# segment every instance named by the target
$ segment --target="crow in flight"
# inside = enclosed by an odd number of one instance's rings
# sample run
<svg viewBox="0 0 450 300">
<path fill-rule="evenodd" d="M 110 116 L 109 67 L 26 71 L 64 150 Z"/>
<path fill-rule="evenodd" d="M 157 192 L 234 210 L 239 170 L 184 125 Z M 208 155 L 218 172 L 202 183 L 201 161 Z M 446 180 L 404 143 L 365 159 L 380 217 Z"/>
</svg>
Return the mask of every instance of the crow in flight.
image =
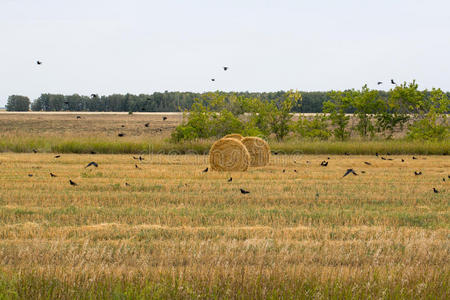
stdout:
<svg viewBox="0 0 450 300">
<path fill-rule="evenodd" d="M 320 165 L 324 167 L 328 166 L 328 161 L 322 161 Z"/>
<path fill-rule="evenodd" d="M 85 168 L 87 168 L 91 166 L 93 166 L 97 168 L 98 166 L 99 165 L 95 162 L 93 161 L 89 163 Z"/>
<path fill-rule="evenodd" d="M 96 94 L 91 94 L 92 99 L 93 98 L 97 98 L 99 96 Z"/>
<path fill-rule="evenodd" d="M 58 177 L 56 175 L 50 172 L 50 176 L 53 177 Z"/>
<path fill-rule="evenodd" d="M 57 158 L 55 159 L 62 157 L 59 155 L 57 155 L 53 158 Z"/>
<path fill-rule="evenodd" d="M 434 194 L 435 193 L 439 193 L 439 191 L 435 188 L 433 187 Z"/>
<path fill-rule="evenodd" d="M 379 81 L 378 80 L 377 85 L 380 85 L 384 82 Z"/>
<path fill-rule="evenodd" d="M 148 123 L 144 124 L 144 126 L 148 128 L 150 124 L 151 123 Z"/>
<path fill-rule="evenodd" d="M 370 165 L 372 164 L 368 162 L 364 162 L 365 163 L 363 164 Z"/>
<path fill-rule="evenodd" d="M 70 185 L 75 186 L 79 185 L 73 181 L 69 179 L 69 181 Z"/>
<path fill-rule="evenodd" d="M 415 171 L 414 170 L 414 174 L 417 176 L 422 175 L 422 173 L 420 170 L 419 172 Z"/>
<path fill-rule="evenodd" d="M 394 85 L 396 84 L 392 78 L 391 80 L 391 84 L 395 84 Z"/>
<path fill-rule="evenodd" d="M 42 63 L 42 62 L 38 60 L 36 61 L 37 65 L 41 65 Z"/>
<path fill-rule="evenodd" d="M 342 176 L 344 177 L 351 173 L 351 174 L 356 175 L 358 175 L 354 170 L 350 168 L 351 169 L 347 169 L 346 173 Z"/>
<path fill-rule="evenodd" d="M 232 178 L 231 176 L 228 180 L 228 182 L 232 182 Z"/>
<path fill-rule="evenodd" d="M 209 168 L 208 167 L 201 172 L 205 173 L 208 172 Z"/>
<path fill-rule="evenodd" d="M 224 71 L 227 71 L 229 69 L 227 68 L 229 67 L 225 66 L 223 67 Z"/>
<path fill-rule="evenodd" d="M 210 80 L 214 82 L 215 80 L 215 78 L 213 78 Z"/>
<path fill-rule="evenodd" d="M 240 192 L 243 194 L 249 194 L 250 192 L 245 190 L 241 188 L 240 187 Z"/>
</svg>

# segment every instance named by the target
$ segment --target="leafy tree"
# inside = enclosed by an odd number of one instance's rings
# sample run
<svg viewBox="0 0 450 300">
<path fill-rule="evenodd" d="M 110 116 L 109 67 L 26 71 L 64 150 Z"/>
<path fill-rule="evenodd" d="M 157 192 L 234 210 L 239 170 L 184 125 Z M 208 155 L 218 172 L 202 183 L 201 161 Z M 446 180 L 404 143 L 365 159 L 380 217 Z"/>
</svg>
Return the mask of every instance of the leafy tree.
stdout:
<svg viewBox="0 0 450 300">
<path fill-rule="evenodd" d="M 360 91 L 351 93 L 352 96 L 351 101 L 351 105 L 354 109 L 356 118 L 357 116 L 358 122 L 355 127 L 361 137 L 366 138 L 370 135 L 370 137 L 373 137 L 375 133 L 375 127 L 372 121 L 372 116 L 382 110 L 383 106 L 383 101 L 379 97 L 377 90 L 370 90 L 365 84 Z"/>
<path fill-rule="evenodd" d="M 272 133 L 274 133 L 277 139 L 277 140 L 281 141 L 288 135 L 292 121 L 292 116 L 291 110 L 302 98 L 301 94 L 297 91 L 292 91 L 292 90 L 285 94 L 283 101 L 277 105 L 273 101 L 269 106 L 270 110 L 269 121 Z"/>
<path fill-rule="evenodd" d="M 334 126 L 333 133 L 335 137 L 340 140 L 344 140 L 349 137 L 350 133 L 347 129 L 350 117 L 346 114 L 346 110 L 351 106 L 352 100 L 356 92 L 353 90 L 343 92 L 341 91 L 332 91 L 328 94 L 331 100 L 324 102 L 323 111 L 329 114 L 329 118 Z"/>
<path fill-rule="evenodd" d="M 331 135 L 330 131 L 328 130 L 328 126 L 327 121 L 328 119 L 326 115 L 322 114 L 316 114 L 311 120 L 306 117 L 300 116 L 295 126 L 295 130 L 301 137 L 306 138 L 312 139 L 327 140 Z"/>
<path fill-rule="evenodd" d="M 7 111 L 29 111 L 30 106 L 30 102 L 29 98 L 25 96 L 16 95 L 12 95 L 10 96 L 9 96 L 7 101 L 6 108 Z"/>
</svg>

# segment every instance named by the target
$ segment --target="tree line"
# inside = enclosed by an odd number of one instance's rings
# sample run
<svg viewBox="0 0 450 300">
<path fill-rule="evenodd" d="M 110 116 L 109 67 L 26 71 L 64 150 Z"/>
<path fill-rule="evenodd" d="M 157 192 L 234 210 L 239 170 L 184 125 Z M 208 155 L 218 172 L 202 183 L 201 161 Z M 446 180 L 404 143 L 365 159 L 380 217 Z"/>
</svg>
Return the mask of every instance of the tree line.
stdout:
<svg viewBox="0 0 450 300">
<path fill-rule="evenodd" d="M 178 112 L 186 110 L 190 110 L 196 99 L 203 97 L 206 93 L 178 92 L 156 92 L 150 95 L 146 94 L 132 95 L 134 94 L 116 94 L 105 96 L 92 95 L 88 96 L 76 94 L 71 95 L 53 94 L 46 93 L 41 95 L 36 99 L 32 101 L 26 96 L 16 95 L 12 95 L 8 97 L 6 108 L 9 111 L 51 111 L 79 111 L 102 112 Z M 303 101 L 301 105 L 296 105 L 292 107 L 292 112 L 315 113 L 322 112 L 323 103 L 329 100 L 329 92 L 301 92 Z M 287 91 L 280 91 L 276 92 L 267 92 L 263 93 L 243 92 L 233 93 L 215 92 L 226 97 L 237 96 L 251 98 L 258 98 L 263 101 L 270 102 L 277 101 L 285 97 Z"/>
</svg>

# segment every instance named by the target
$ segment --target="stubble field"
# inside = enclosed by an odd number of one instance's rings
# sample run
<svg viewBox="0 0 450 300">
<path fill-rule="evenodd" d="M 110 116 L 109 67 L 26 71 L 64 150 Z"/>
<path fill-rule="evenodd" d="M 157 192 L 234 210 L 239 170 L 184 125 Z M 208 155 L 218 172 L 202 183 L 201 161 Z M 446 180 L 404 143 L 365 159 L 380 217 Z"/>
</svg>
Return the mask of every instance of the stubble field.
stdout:
<svg viewBox="0 0 450 300">
<path fill-rule="evenodd" d="M 376 156 L 300 155 L 273 155 L 270 165 L 243 173 L 201 172 L 207 165 L 207 157 L 203 155 L 145 155 L 141 162 L 130 155 L 89 155 L 63 154 L 57 159 L 54 154 L 26 154 L 0 153 L 0 293 L 7 298 L 216 298 L 314 298 L 359 299 L 366 298 L 449 299 L 450 264 L 449 195 L 448 191 L 450 162 L 447 156 L 389 156 L 392 160 L 382 160 Z M 354 168 L 359 175 L 342 177 L 347 168 Z M 91 161 L 96 161 L 100 167 L 84 167 Z M 329 160 L 328 168 L 319 166 L 322 160 Z M 247 189 L 251 194 L 241 195 L 239 188 Z M 422 175 L 415 176 L 413 171 L 421 171 Z M 69 179 L 78 185 L 70 186 Z"/>
</svg>

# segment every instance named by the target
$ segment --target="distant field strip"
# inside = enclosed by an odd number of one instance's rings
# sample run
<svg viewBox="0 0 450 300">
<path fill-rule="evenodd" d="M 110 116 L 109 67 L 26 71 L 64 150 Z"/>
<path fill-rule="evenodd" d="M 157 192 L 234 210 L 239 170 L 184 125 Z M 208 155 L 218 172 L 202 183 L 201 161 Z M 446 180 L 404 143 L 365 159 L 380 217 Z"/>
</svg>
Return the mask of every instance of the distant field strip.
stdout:
<svg viewBox="0 0 450 300">
<path fill-rule="evenodd" d="M 390 155 L 388 161 L 374 156 L 302 155 L 273 156 L 269 166 L 240 173 L 202 172 L 209 160 L 203 155 L 143 155 L 143 160 L 133 159 L 132 155 L 89 155 L 63 154 L 57 159 L 54 154 L 26 154 L 0 153 L 0 294 L 21 298 L 206 298 L 251 298 L 352 299 L 359 298 L 448 299 L 450 274 L 450 189 L 450 161 L 447 156 L 412 156 Z M 342 177 L 347 168 L 352 168 L 359 174 Z M 97 162 L 99 167 L 84 168 L 91 161 Z M 238 188 L 244 188 L 251 193 L 243 196 Z M 327 167 L 319 166 L 322 160 L 330 161 Z M 69 186 L 69 179 L 79 185 Z M 422 175 L 416 176 L 413 171 L 421 171 Z"/>
</svg>

